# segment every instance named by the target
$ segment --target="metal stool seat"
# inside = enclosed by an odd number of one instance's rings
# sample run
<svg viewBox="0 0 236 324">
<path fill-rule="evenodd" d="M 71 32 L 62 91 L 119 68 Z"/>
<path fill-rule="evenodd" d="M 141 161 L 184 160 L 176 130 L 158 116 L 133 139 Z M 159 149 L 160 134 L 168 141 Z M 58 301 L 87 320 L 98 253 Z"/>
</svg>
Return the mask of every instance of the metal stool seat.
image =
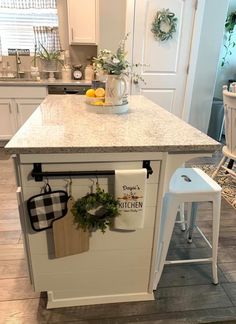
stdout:
<svg viewBox="0 0 236 324">
<path fill-rule="evenodd" d="M 160 227 L 160 233 L 158 243 L 157 255 L 155 273 L 154 288 L 155 290 L 159 281 L 165 264 L 199 263 L 210 262 L 212 263 L 212 269 L 213 283 L 218 285 L 217 264 L 217 256 L 220 220 L 221 194 L 221 187 L 216 182 L 200 169 L 196 168 L 178 168 L 171 179 L 169 187 L 169 192 L 166 193 L 163 199 L 163 203 Z M 193 203 L 193 207 L 191 213 L 189 221 L 190 225 L 188 229 L 189 238 L 191 241 L 193 227 L 195 226 L 195 222 L 198 202 L 212 202 L 213 219 L 212 236 L 212 246 L 210 243 L 198 227 L 200 233 L 212 249 L 212 256 L 207 258 L 198 259 L 194 259 L 166 261 L 166 258 L 179 206 L 184 203 Z"/>
</svg>

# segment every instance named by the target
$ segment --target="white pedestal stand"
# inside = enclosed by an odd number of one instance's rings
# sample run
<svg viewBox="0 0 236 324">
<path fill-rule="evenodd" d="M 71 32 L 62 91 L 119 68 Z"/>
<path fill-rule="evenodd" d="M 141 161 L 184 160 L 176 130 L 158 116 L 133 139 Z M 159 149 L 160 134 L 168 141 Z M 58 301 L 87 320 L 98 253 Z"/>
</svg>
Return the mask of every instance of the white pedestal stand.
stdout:
<svg viewBox="0 0 236 324">
<path fill-rule="evenodd" d="M 52 82 L 56 80 L 54 74 L 54 73 L 58 71 L 53 70 L 55 71 L 45 71 L 43 72 L 49 73 L 48 81 Z"/>
</svg>

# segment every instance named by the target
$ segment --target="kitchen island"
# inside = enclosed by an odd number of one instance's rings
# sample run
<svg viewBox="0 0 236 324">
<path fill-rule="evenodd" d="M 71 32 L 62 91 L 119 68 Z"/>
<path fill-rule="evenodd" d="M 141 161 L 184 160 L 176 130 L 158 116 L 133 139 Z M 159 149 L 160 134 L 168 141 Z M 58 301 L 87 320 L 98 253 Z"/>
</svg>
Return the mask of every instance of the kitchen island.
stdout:
<svg viewBox="0 0 236 324">
<path fill-rule="evenodd" d="M 129 101 L 129 110 L 127 114 L 119 115 L 111 115 L 97 114 L 88 110 L 83 97 L 74 95 L 60 96 L 49 95 L 7 145 L 5 149 L 9 153 L 14 154 L 17 184 L 17 194 L 25 248 L 32 285 L 36 291 L 46 291 L 48 296 L 47 308 L 79 305 L 146 300 L 152 300 L 154 287 L 156 251 L 163 195 L 167 189 L 170 178 L 174 171 L 186 161 L 195 157 L 211 155 L 219 147 L 218 143 L 142 96 L 130 96 Z M 128 170 L 144 168 L 152 171 L 147 181 L 143 228 L 132 231 L 118 231 L 111 228 L 104 234 L 97 231 L 91 233 L 89 251 L 61 258 L 55 258 L 52 230 L 38 232 L 32 231 L 26 206 L 28 198 L 39 193 L 44 184 L 45 177 L 40 177 L 45 173 L 61 172 L 100 171 Z M 96 176 L 72 177 L 72 194 L 76 199 L 85 195 L 97 181 Z M 112 193 L 114 186 L 114 175 L 98 176 L 99 186 Z M 65 176 L 47 178 L 53 190 L 65 189 L 67 182 Z M 33 170 L 35 177 L 31 177 Z"/>
</svg>

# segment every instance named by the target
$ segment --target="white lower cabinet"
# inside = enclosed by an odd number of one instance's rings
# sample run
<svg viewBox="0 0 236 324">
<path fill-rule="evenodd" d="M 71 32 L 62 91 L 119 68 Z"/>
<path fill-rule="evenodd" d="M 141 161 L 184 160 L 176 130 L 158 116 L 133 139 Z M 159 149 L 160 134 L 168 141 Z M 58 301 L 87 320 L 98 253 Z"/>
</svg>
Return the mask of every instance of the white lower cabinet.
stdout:
<svg viewBox="0 0 236 324">
<path fill-rule="evenodd" d="M 4 140 L 8 140 L 9 139 L 14 135 L 16 128 L 16 123 L 14 111 L 14 107 L 12 107 L 12 101 L 9 99 L 0 99 L 0 139 Z"/>
<path fill-rule="evenodd" d="M 19 99 L 15 100 L 16 105 L 17 121 L 17 127 L 20 128 L 26 121 L 36 109 L 40 104 L 42 101 L 43 100 L 39 98 L 37 99 Z"/>
<path fill-rule="evenodd" d="M 25 122 L 36 109 L 47 95 L 47 87 L 35 87 L 29 86 L 19 87 L 17 86 L 13 87 L 1 86 L 0 89 L 0 140 L 9 140 Z"/>
</svg>

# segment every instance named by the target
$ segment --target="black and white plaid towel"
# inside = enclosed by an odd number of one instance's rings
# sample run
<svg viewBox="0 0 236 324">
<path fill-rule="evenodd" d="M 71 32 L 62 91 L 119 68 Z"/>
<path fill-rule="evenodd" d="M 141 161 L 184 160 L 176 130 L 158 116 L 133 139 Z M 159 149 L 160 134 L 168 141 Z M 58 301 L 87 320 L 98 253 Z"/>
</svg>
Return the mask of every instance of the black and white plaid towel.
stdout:
<svg viewBox="0 0 236 324">
<path fill-rule="evenodd" d="M 36 231 L 41 231 L 52 227 L 52 224 L 54 220 L 62 217 L 66 215 L 67 211 L 67 206 L 68 196 L 67 192 L 61 190 L 57 191 L 52 191 L 48 183 L 44 190 L 44 193 L 31 197 L 27 202 L 27 206 L 31 224 L 33 229 Z"/>
</svg>

